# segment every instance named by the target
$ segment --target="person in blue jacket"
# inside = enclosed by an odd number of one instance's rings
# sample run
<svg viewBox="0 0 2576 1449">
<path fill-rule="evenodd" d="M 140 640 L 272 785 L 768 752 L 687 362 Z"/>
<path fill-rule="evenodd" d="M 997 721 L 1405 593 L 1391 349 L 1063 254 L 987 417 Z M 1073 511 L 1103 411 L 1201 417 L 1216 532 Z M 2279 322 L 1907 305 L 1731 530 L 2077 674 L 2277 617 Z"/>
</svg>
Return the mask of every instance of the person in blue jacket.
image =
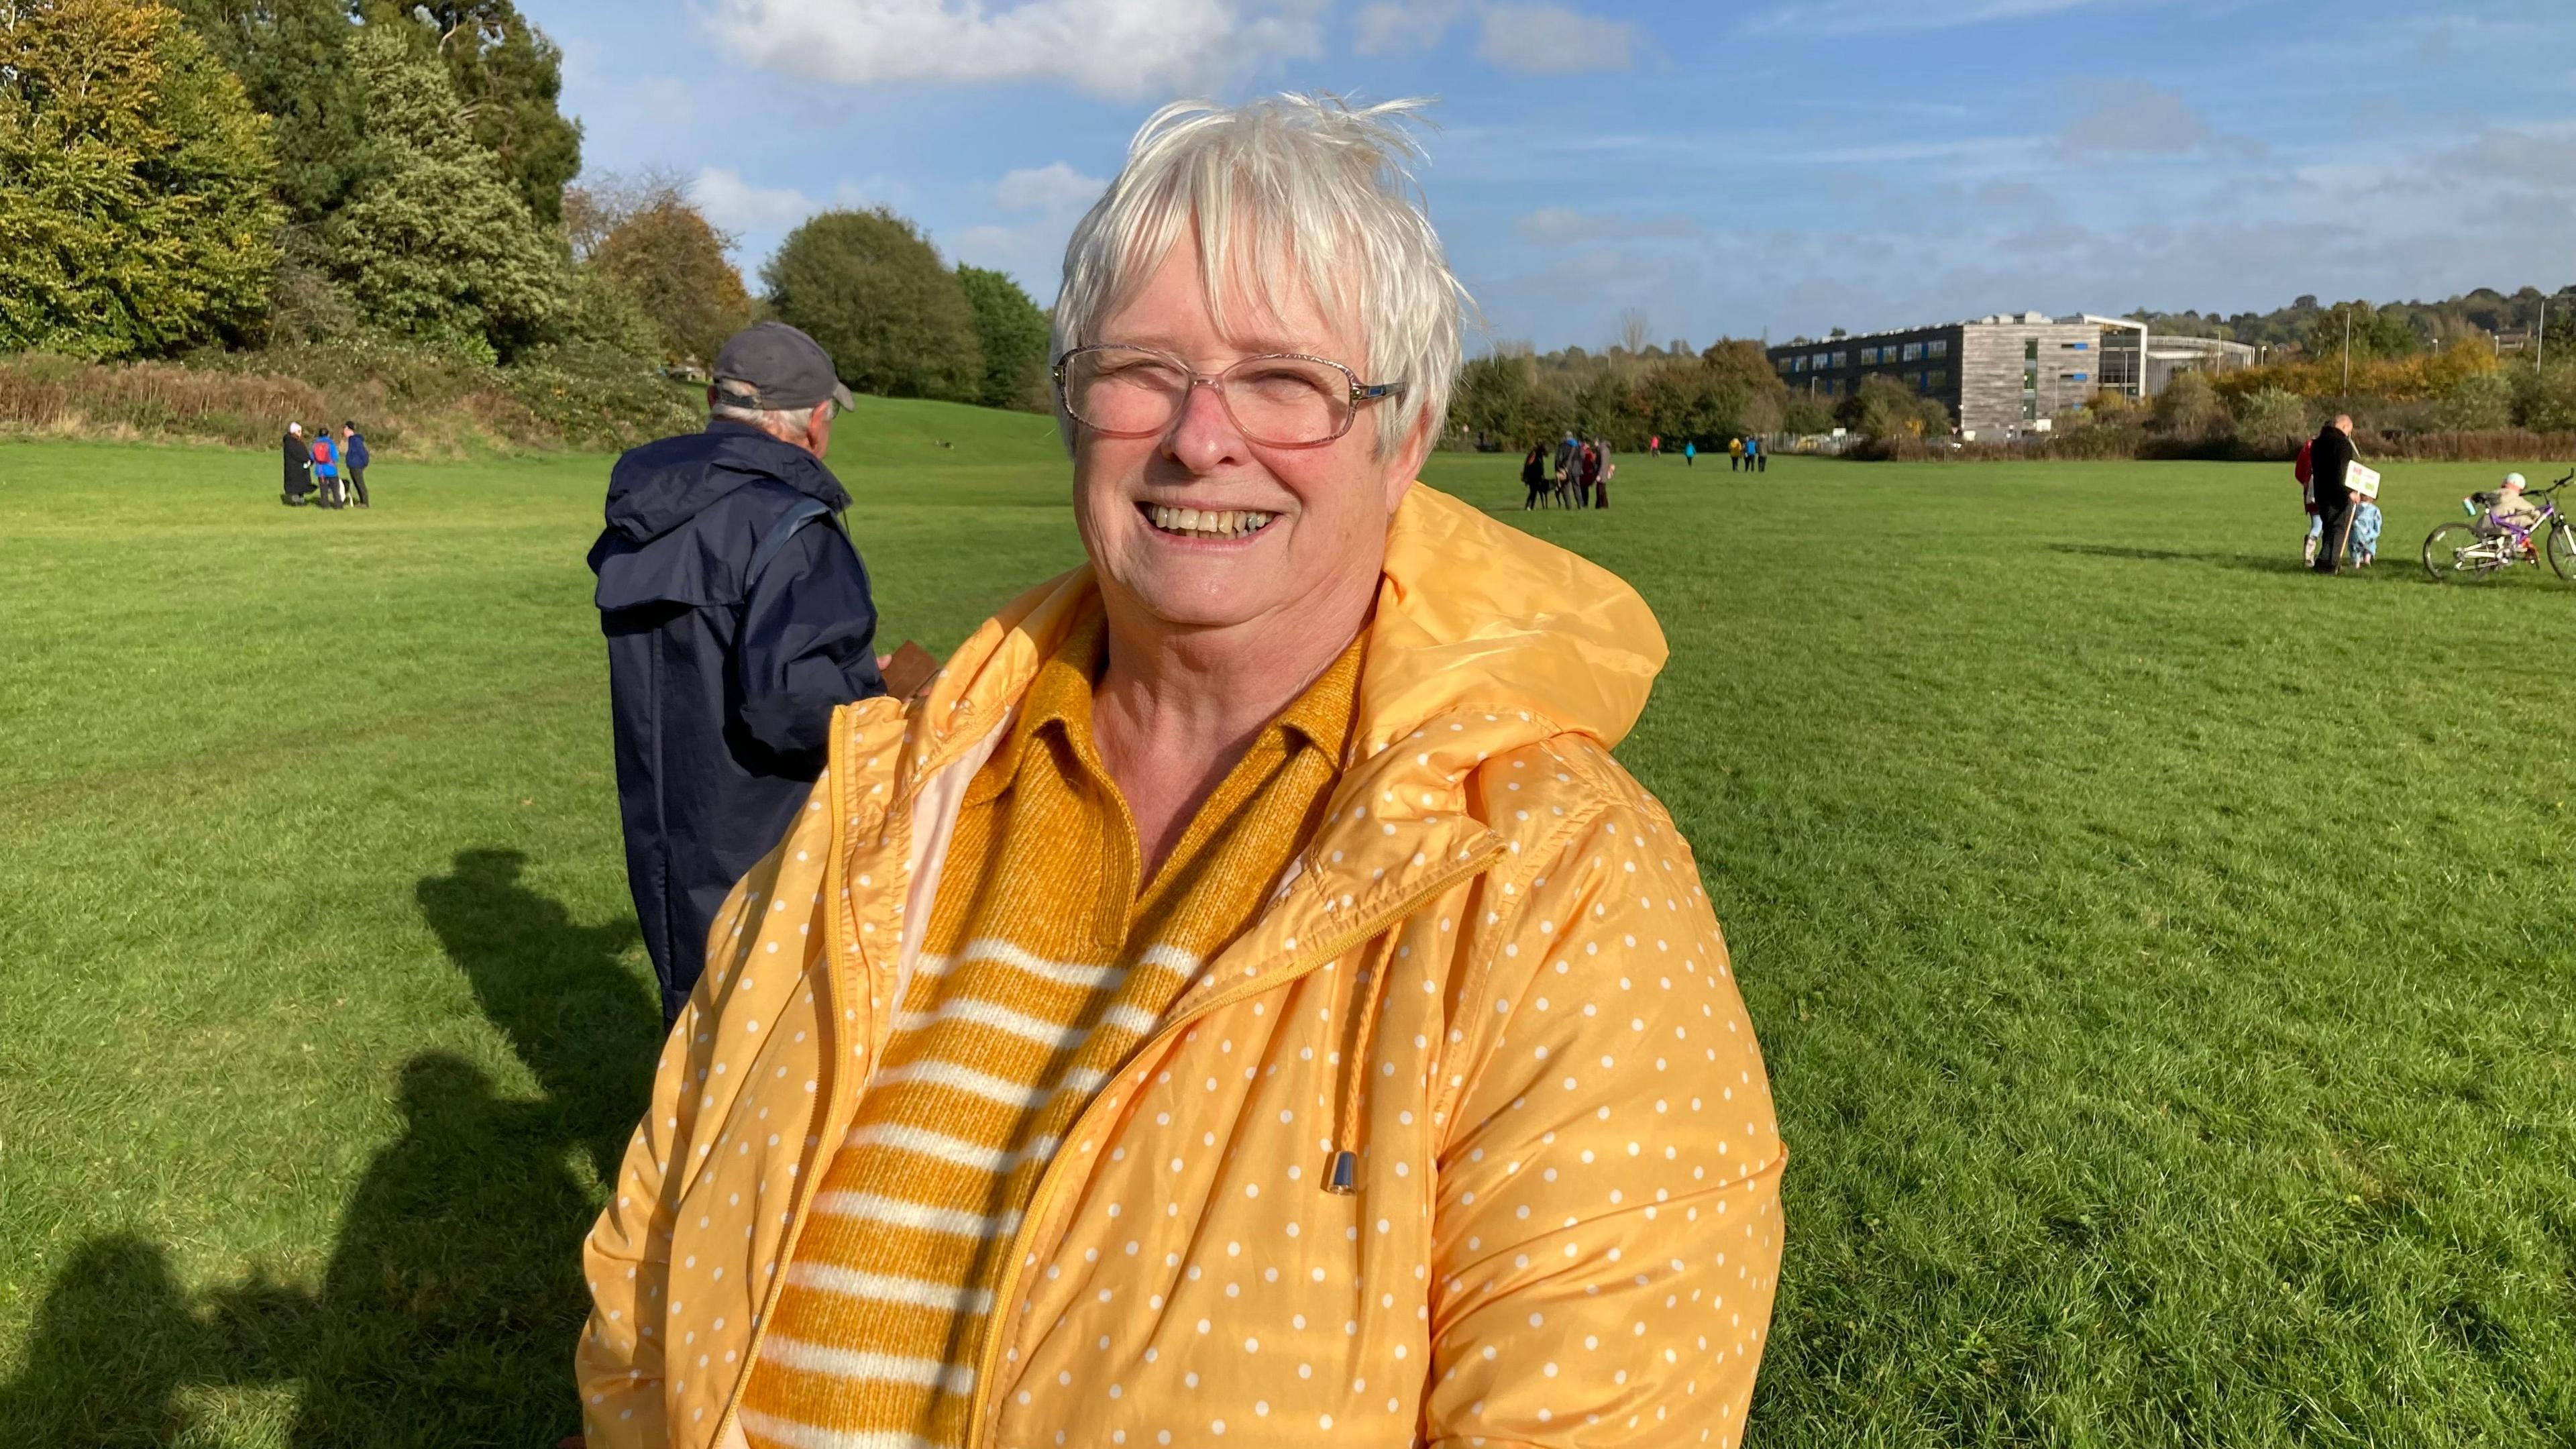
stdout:
<svg viewBox="0 0 2576 1449">
<path fill-rule="evenodd" d="M 852 404 L 825 351 L 801 330 L 767 321 L 734 335 L 716 357 L 707 429 L 628 450 L 612 468 L 603 530 L 589 555 L 609 656 L 616 767 L 632 897 L 660 985 L 665 1022 L 674 1017 L 703 969 L 708 932 L 729 888 L 778 842 L 822 769 L 833 708 L 885 692 L 873 651 L 876 617 L 864 564 L 836 519 L 849 497 L 822 460 L 835 410 Z"/>
<path fill-rule="evenodd" d="M 342 471 L 349 489 L 354 492 L 355 505 L 362 510 L 371 506 L 364 472 L 371 460 L 366 441 L 352 421 L 344 421 L 342 433 Z"/>
</svg>

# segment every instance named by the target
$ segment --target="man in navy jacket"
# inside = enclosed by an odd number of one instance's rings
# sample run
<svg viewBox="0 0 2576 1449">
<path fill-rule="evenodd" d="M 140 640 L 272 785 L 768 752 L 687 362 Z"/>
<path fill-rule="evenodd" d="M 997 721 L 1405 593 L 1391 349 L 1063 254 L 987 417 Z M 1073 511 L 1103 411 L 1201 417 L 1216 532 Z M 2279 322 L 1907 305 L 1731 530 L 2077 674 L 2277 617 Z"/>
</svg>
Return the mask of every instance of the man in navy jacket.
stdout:
<svg viewBox="0 0 2576 1449">
<path fill-rule="evenodd" d="M 864 565 L 835 518 L 850 500 L 823 462 L 835 410 L 852 402 L 823 350 L 801 331 L 772 321 L 739 332 L 717 355 L 707 430 L 651 443 L 625 453 L 612 470 L 602 534 L 589 555 L 608 644 L 617 774 L 632 895 L 660 984 L 666 1021 L 674 1017 L 703 969 L 708 931 L 729 888 L 778 842 L 823 767 L 830 715 L 837 705 L 884 692 L 873 651 L 876 617 Z"/>
</svg>

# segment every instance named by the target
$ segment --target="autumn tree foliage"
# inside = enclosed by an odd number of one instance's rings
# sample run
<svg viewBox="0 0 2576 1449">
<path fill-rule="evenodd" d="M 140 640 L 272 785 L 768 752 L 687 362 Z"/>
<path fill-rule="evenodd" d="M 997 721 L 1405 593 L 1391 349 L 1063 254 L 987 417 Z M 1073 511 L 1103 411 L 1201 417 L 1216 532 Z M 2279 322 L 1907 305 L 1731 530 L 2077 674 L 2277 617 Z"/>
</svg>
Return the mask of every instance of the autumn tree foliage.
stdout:
<svg viewBox="0 0 2576 1449">
<path fill-rule="evenodd" d="M 250 105 L 237 81 L 167 6 L 130 0 L 0 0 L 0 349 L 40 349 L 98 358 L 149 356 L 235 340 L 257 324 L 265 306 L 281 213 L 269 196 L 275 170 L 267 123 Z"/>
</svg>

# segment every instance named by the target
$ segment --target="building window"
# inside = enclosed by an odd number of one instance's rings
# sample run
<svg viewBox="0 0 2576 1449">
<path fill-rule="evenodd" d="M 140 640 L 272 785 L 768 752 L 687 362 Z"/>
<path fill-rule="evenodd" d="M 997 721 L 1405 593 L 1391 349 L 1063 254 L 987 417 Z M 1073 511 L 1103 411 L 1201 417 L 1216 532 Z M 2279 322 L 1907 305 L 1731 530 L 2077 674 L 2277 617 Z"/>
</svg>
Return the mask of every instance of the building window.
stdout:
<svg viewBox="0 0 2576 1449">
<path fill-rule="evenodd" d="M 1933 339 L 1926 344 L 1926 355 L 1931 358 L 1944 358 L 1948 356 L 1949 344 L 1947 339 Z"/>
<path fill-rule="evenodd" d="M 1844 352 L 1836 352 L 1831 355 L 1831 366 L 1838 370 L 1848 366 L 1848 354 Z"/>
<path fill-rule="evenodd" d="M 1792 371 L 1797 372 L 1806 372 L 1808 364 L 1808 358 L 1802 354 L 1792 359 Z"/>
<path fill-rule="evenodd" d="M 1775 360 L 1775 368 L 1778 373 L 1785 375 L 1791 371 L 1790 360 L 1784 357 Z"/>
<path fill-rule="evenodd" d="M 2064 350 L 2085 351 L 2090 349 L 2090 343 L 2083 341 L 2076 341 L 2063 344 Z"/>
<path fill-rule="evenodd" d="M 2064 374 L 2065 379 L 2077 383 L 2083 383 L 2089 381 L 2088 373 L 2082 372 L 2073 372 Z"/>
<path fill-rule="evenodd" d="M 1929 371 L 1926 375 L 1927 381 L 1927 391 L 1940 391 L 1947 388 L 1949 381 L 1949 375 L 1946 369 Z"/>
<path fill-rule="evenodd" d="M 1902 360 L 1909 362 L 1919 360 L 1922 355 L 1922 343 L 1903 343 Z"/>
<path fill-rule="evenodd" d="M 2036 338 L 2032 338 L 2025 341 L 2024 357 L 2026 362 L 2035 361 L 2038 355 L 2038 342 Z"/>
</svg>

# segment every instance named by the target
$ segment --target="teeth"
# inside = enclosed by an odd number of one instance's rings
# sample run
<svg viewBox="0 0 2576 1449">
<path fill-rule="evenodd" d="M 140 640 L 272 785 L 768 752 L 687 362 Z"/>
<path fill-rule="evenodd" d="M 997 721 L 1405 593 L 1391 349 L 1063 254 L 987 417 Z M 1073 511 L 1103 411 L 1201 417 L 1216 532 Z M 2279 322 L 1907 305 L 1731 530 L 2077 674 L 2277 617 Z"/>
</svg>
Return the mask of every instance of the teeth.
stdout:
<svg viewBox="0 0 2576 1449">
<path fill-rule="evenodd" d="M 1207 510 L 1153 505 L 1147 510 L 1150 520 L 1157 528 L 1168 532 L 1211 537 L 1244 537 L 1258 532 L 1274 518 L 1273 514 L 1248 510 Z"/>
</svg>

